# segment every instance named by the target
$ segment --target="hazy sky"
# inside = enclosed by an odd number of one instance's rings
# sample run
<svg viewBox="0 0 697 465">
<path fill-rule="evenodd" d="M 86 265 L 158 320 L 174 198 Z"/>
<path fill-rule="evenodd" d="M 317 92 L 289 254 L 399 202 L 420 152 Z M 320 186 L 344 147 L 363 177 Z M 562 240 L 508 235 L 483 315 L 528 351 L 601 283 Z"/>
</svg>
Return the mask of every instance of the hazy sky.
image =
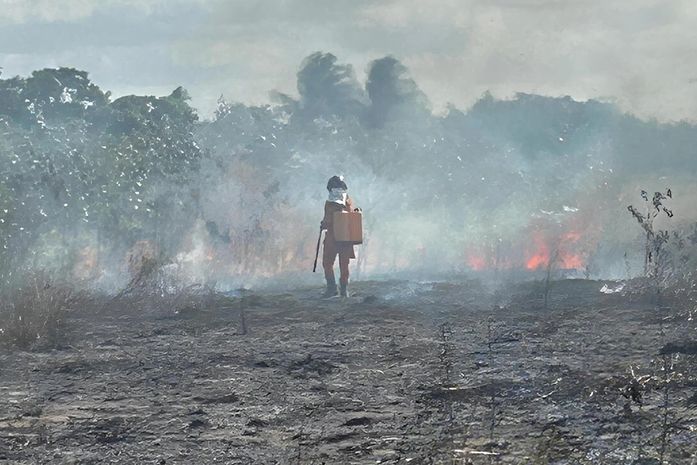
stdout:
<svg viewBox="0 0 697 465">
<path fill-rule="evenodd" d="M 29 74 L 32 70 L 46 67 L 69 66 L 85 69 L 99 86 L 114 93 L 167 94 L 180 84 L 186 86 L 202 116 L 209 116 L 221 92 L 230 100 L 256 103 L 267 102 L 270 89 L 295 94 L 295 76 L 302 58 L 315 51 L 328 51 L 354 66 L 361 81 L 370 60 L 391 54 L 403 61 L 438 111 L 450 102 L 465 109 L 487 90 L 502 98 L 521 91 L 553 96 L 568 95 L 580 100 L 595 97 L 618 102 L 624 109 L 644 117 L 664 120 L 697 119 L 697 2 L 690 0 L 229 0 L 0 0 L 0 64 L 4 77 Z"/>
</svg>

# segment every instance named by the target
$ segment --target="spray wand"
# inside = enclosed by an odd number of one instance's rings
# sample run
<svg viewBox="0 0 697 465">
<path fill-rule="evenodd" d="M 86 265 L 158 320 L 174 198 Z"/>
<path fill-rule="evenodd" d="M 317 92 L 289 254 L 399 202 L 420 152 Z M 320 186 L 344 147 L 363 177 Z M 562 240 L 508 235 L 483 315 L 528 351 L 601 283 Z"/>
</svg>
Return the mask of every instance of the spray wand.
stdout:
<svg viewBox="0 0 697 465">
<path fill-rule="evenodd" d="M 321 242 L 322 231 L 323 231 L 322 227 L 320 225 L 320 230 L 316 248 L 316 253 L 313 268 L 313 273 L 316 272 L 317 265 L 319 253 Z"/>
</svg>

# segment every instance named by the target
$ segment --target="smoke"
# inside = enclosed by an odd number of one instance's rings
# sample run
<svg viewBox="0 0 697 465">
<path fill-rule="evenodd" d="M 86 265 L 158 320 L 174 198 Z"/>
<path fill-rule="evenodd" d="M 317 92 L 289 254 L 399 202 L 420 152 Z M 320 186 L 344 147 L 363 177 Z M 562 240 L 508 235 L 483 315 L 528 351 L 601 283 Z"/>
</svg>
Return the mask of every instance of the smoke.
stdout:
<svg viewBox="0 0 697 465">
<path fill-rule="evenodd" d="M 243 150 L 250 151 L 248 162 L 261 168 L 260 177 L 277 183 L 280 196 L 259 197 L 254 208 L 261 212 L 279 255 L 290 254 L 294 257 L 278 270 L 302 272 L 311 257 L 316 225 L 320 217 L 326 179 L 336 173 L 345 173 L 351 194 L 364 211 L 366 237 L 355 268 L 361 277 L 411 271 L 432 276 L 493 268 L 533 270 L 546 267 L 550 259 L 557 257 L 558 267 L 599 276 L 618 276 L 626 273 L 625 254 L 640 256 L 641 249 L 636 242 L 641 233 L 629 216 L 621 216 L 643 186 L 656 185 L 655 170 L 674 175 L 688 153 L 681 149 L 672 153 L 670 162 L 659 162 L 651 143 L 643 150 L 629 155 L 626 144 L 633 145 L 637 130 L 655 132 L 654 139 L 670 144 L 676 142 L 675 126 L 641 122 L 610 105 L 593 101 L 580 102 L 521 94 L 507 102 L 486 95 L 468 112 L 452 108 L 443 117 L 429 113 L 427 99 L 396 57 L 386 57 L 370 63 L 364 93 L 359 90 L 351 66 L 339 64 L 333 55 L 317 53 L 305 59 L 298 74 L 300 102 L 286 96 L 283 106 L 252 109 L 238 105 L 209 124 L 217 138 L 211 148 L 222 155 L 236 151 L 232 142 L 243 113 L 265 114 L 264 132 Z M 289 231 L 277 208 L 289 213 L 296 229 Z M 663 188 L 663 183 L 688 184 L 672 175 L 653 188 Z M 693 219 L 692 212 L 685 211 L 683 220 Z"/>
<path fill-rule="evenodd" d="M 370 63 L 366 89 L 371 102 L 369 114 L 369 120 L 373 125 L 380 127 L 393 117 L 395 112 L 406 112 L 425 113 L 428 108 L 428 101 L 425 95 L 408 75 L 406 67 L 393 57 L 384 57 Z"/>
<path fill-rule="evenodd" d="M 124 284 L 143 259 L 159 261 L 163 274 L 183 282 L 204 282 L 225 289 L 274 282 L 311 283 L 320 279 L 310 271 L 326 193 L 327 178 L 343 173 L 351 196 L 364 211 L 365 240 L 352 267 L 355 279 L 411 274 L 423 278 L 487 271 L 536 272 L 550 264 L 576 275 L 615 277 L 638 271 L 642 255 L 641 230 L 626 211 L 626 205 L 640 203 L 639 191 L 673 188 L 676 217 L 670 227 L 697 220 L 692 183 L 697 166 L 691 151 L 697 141 L 697 128 L 686 124 L 664 124 L 642 121 L 606 103 L 520 94 L 507 101 L 486 94 L 469 110 L 450 107 L 445 115 L 432 114 L 426 97 L 403 64 L 393 56 L 370 62 L 365 83 L 359 82 L 352 67 L 331 54 L 317 52 L 305 58 L 297 74 L 298 99 L 280 94 L 275 105 L 252 106 L 220 100 L 214 120 L 198 121 L 182 88 L 163 98 L 129 96 L 113 101 L 82 73 L 74 70 L 43 70 L 26 79 L 0 80 L 0 115 L 4 129 L 0 153 L 5 187 L 0 186 L 5 269 L 40 268 L 62 270 L 112 289 Z"/>
<path fill-rule="evenodd" d="M 337 64 L 337 57 L 329 53 L 316 52 L 306 58 L 303 62 L 300 70 L 297 74 L 297 86 L 300 97 L 298 116 L 312 119 L 325 115 L 340 117 L 360 113 L 364 105 L 365 97 L 364 92 L 357 82 L 352 66 L 344 64 Z"/>
</svg>

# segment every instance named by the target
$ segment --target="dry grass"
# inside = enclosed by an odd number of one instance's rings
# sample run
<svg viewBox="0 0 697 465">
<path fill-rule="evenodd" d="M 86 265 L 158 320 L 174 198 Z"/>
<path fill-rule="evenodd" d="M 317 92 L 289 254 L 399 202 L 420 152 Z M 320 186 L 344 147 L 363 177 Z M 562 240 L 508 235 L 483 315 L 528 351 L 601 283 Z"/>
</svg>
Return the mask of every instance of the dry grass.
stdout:
<svg viewBox="0 0 697 465">
<path fill-rule="evenodd" d="M 66 335 L 65 321 L 68 312 L 84 296 L 72 287 L 55 281 L 43 273 L 34 273 L 24 279 L 22 285 L 4 290 L 0 298 L 0 345 L 22 349 L 42 349 L 59 347 L 65 343 Z"/>
<path fill-rule="evenodd" d="M 194 284 L 185 284 L 183 280 L 166 272 L 168 261 L 151 257 L 146 257 L 131 267 L 131 281 L 105 305 L 103 311 L 108 312 L 139 311 L 137 312 L 174 313 L 196 311 L 213 306 L 216 300 L 220 298 L 214 290 L 214 285 Z"/>
<path fill-rule="evenodd" d="M 66 321 L 72 310 L 109 313 L 114 314 L 143 313 L 170 314 L 195 312 L 208 308 L 212 308 L 225 296 L 217 295 L 212 287 L 198 284 L 185 285 L 166 278 L 156 262 L 147 262 L 134 276 L 128 286 L 114 297 L 80 290 L 85 283 L 70 283 L 59 281 L 42 272 L 33 272 L 16 281 L 16 285 L 0 289 L 0 347 L 24 350 L 42 350 L 63 347 L 68 343 L 68 329 Z"/>
</svg>

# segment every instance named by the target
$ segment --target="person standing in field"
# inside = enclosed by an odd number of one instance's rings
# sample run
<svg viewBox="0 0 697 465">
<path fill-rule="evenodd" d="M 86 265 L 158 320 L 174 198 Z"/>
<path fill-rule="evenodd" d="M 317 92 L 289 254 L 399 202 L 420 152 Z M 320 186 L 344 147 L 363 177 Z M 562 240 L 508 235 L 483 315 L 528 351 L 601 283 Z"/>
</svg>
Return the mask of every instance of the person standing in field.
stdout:
<svg viewBox="0 0 697 465">
<path fill-rule="evenodd" d="M 323 265 L 327 286 L 323 297 L 332 297 L 338 294 L 334 271 L 334 264 L 338 255 L 339 259 L 340 279 L 339 294 L 344 297 L 348 297 L 349 267 L 350 260 L 356 258 L 354 248 L 352 243 L 337 242 L 334 237 L 333 228 L 333 218 L 335 212 L 348 211 L 354 211 L 352 199 L 348 196 L 346 184 L 341 176 L 332 176 L 327 183 L 328 197 L 324 207 L 324 217 L 320 225 L 321 229 L 327 231 L 324 241 L 323 254 Z"/>
</svg>

